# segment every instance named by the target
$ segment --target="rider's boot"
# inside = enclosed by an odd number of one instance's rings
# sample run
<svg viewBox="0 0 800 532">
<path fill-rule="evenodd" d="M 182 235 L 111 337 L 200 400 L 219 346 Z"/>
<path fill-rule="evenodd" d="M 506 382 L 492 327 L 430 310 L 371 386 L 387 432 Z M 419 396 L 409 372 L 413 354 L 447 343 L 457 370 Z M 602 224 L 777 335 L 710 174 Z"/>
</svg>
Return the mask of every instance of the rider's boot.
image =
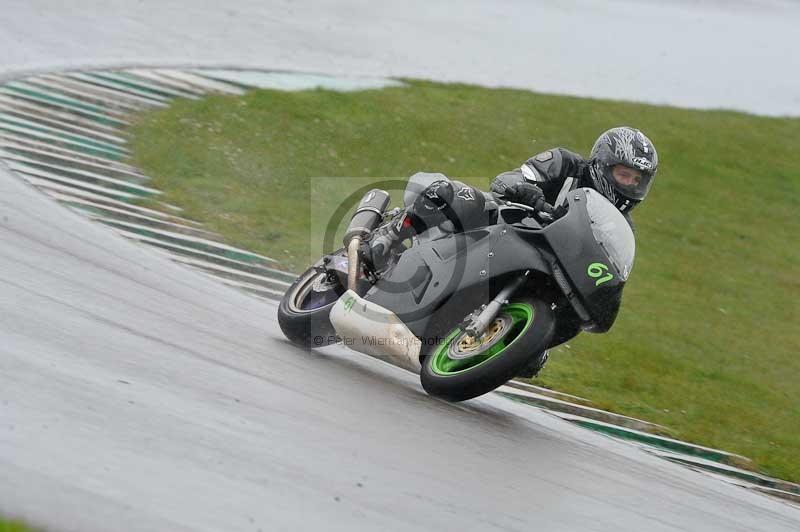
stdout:
<svg viewBox="0 0 800 532">
<path fill-rule="evenodd" d="M 547 350 L 545 350 L 535 359 L 517 375 L 517 377 L 530 378 L 536 377 L 544 367 L 549 357 L 549 354 Z"/>
</svg>

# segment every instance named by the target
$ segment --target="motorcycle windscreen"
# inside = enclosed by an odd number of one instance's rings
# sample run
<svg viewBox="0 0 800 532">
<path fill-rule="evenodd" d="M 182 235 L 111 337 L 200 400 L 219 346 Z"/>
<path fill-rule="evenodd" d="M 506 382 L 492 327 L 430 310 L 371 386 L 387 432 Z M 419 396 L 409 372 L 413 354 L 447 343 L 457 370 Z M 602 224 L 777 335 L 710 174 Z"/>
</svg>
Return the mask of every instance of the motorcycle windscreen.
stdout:
<svg viewBox="0 0 800 532">
<path fill-rule="evenodd" d="M 597 191 L 586 188 L 587 213 L 591 221 L 591 228 L 595 239 L 604 249 L 617 270 L 622 280 L 626 281 L 632 269 L 635 255 L 635 237 L 629 224 L 619 210 Z"/>
</svg>

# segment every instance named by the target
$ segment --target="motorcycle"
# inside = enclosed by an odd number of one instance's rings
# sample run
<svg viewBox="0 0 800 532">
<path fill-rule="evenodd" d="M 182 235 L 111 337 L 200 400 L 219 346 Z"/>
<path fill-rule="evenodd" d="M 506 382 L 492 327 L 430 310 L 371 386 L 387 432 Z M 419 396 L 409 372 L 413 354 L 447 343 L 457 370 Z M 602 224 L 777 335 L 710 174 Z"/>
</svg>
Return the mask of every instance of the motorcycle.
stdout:
<svg viewBox="0 0 800 532">
<path fill-rule="evenodd" d="M 411 206 L 437 174 L 412 175 L 404 195 L 405 210 L 387 211 L 389 194 L 377 189 L 366 193 L 353 216 L 344 240 L 344 247 L 323 257 L 296 279 L 284 295 L 278 310 L 279 324 L 289 341 L 309 348 L 339 342 L 352 349 L 382 359 L 420 374 L 421 384 L 429 394 L 451 401 L 462 401 L 485 394 L 517 376 L 533 376 L 542 366 L 549 350 L 582 332 L 602 333 L 609 330 L 617 318 L 623 289 L 633 266 L 635 247 L 634 233 L 623 215 L 601 194 L 590 188 L 577 188 L 573 179 L 566 182 L 554 205 L 542 204 L 535 207 L 504 201 L 502 197 L 486 194 L 487 224 L 460 232 L 449 221 L 424 229 L 394 251 L 387 265 L 376 267 L 363 250 L 386 224 L 404 224 Z"/>
</svg>

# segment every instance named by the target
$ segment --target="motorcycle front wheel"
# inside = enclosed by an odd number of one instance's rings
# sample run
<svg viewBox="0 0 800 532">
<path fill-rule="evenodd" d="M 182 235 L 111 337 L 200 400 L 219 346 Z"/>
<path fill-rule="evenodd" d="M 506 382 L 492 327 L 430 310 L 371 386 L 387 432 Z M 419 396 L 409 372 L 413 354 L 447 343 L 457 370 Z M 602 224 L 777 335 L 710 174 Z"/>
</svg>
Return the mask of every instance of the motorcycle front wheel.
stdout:
<svg viewBox="0 0 800 532">
<path fill-rule="evenodd" d="M 421 375 L 422 387 L 431 395 L 455 402 L 470 399 L 484 394 L 498 387 L 514 377 L 548 347 L 555 329 L 555 317 L 550 305 L 539 299 L 517 296 L 514 301 L 503 306 L 495 320 L 488 326 L 483 336 L 478 339 L 473 338 L 460 328 L 454 329 L 447 335 L 442 343 L 433 348 L 423 361 Z"/>
</svg>

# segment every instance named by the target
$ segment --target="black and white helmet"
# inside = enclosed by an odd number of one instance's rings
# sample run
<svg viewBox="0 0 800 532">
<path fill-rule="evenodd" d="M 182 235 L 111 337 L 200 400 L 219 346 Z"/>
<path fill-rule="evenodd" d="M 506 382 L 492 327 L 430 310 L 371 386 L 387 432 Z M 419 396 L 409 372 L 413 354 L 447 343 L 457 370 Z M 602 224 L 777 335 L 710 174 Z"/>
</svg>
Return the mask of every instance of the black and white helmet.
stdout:
<svg viewBox="0 0 800 532">
<path fill-rule="evenodd" d="M 604 132 L 595 143 L 590 153 L 590 172 L 596 189 L 607 197 L 620 211 L 627 212 L 644 200 L 652 186 L 658 167 L 658 155 L 652 142 L 639 130 L 631 127 L 617 127 Z M 613 167 L 620 164 L 641 171 L 641 179 L 637 184 L 623 185 L 614 178 L 612 171 Z"/>
</svg>

